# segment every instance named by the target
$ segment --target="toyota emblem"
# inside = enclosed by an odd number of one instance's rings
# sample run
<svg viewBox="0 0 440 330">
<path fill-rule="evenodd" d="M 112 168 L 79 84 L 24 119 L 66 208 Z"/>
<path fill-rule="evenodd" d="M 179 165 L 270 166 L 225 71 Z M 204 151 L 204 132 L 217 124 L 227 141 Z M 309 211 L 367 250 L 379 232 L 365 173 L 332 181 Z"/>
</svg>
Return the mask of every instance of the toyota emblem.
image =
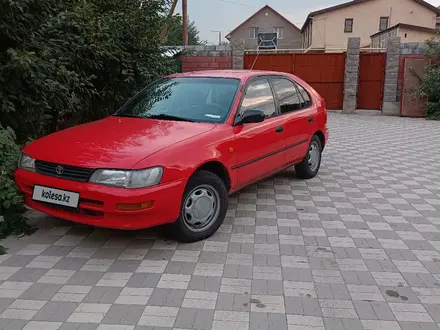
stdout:
<svg viewBox="0 0 440 330">
<path fill-rule="evenodd" d="M 56 172 L 58 175 L 62 175 L 64 171 L 64 168 L 60 165 L 59 164 L 56 168 Z"/>
</svg>

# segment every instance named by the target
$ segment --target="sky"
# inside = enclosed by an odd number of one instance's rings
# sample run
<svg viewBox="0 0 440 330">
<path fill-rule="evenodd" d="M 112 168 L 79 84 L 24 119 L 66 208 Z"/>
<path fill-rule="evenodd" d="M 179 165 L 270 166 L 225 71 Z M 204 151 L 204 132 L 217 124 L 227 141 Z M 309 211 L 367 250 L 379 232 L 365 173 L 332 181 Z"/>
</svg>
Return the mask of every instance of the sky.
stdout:
<svg viewBox="0 0 440 330">
<path fill-rule="evenodd" d="M 210 44 L 218 44 L 218 32 L 210 32 L 213 31 L 222 31 L 222 40 L 225 41 L 224 36 L 266 4 L 271 6 L 300 28 L 304 22 L 309 12 L 339 4 L 348 1 L 334 0 L 239 0 L 187 0 L 188 4 L 188 14 L 190 19 L 195 22 L 200 31 L 201 40 L 205 40 Z M 439 6 L 440 0 L 428 0 L 432 5 Z M 181 12 L 181 1 L 179 0 L 177 9 L 177 12 Z"/>
</svg>

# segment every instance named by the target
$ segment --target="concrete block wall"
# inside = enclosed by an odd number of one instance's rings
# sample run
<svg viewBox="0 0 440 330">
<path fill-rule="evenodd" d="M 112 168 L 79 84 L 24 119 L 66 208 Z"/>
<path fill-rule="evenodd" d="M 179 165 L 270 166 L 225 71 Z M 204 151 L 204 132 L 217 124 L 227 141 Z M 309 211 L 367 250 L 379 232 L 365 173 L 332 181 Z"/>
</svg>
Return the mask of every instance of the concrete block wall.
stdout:
<svg viewBox="0 0 440 330">
<path fill-rule="evenodd" d="M 230 45 L 198 45 L 194 46 L 186 46 L 183 48 L 185 55 L 190 56 L 231 56 L 231 49 Z"/>
<path fill-rule="evenodd" d="M 344 92 L 343 107 L 342 112 L 347 114 L 356 112 L 357 101 L 357 97 L 359 81 L 359 71 L 360 49 L 360 40 L 359 36 L 354 38 L 349 38 L 348 40 L 346 58 L 345 64 L 344 87 Z"/>
<path fill-rule="evenodd" d="M 234 41 L 231 43 L 232 55 L 232 68 L 235 69 L 240 69 L 240 70 L 244 68 L 245 45 L 245 44 L 244 40 L 236 40 L 238 41 Z"/>
<path fill-rule="evenodd" d="M 409 43 L 402 43 L 401 46 L 401 54 L 404 55 L 423 55 L 425 52 L 425 48 L 427 47 L 426 43 L 423 43 L 411 42 Z"/>
<path fill-rule="evenodd" d="M 394 37 L 388 40 L 387 47 L 385 71 L 383 104 L 382 109 L 382 113 L 386 115 L 400 115 L 400 103 L 397 99 L 397 83 L 398 79 L 399 63 L 401 51 L 401 44 L 400 37 Z"/>
<path fill-rule="evenodd" d="M 213 70 L 232 69 L 232 53 L 230 45 L 199 45 L 197 46 L 186 46 L 183 50 L 183 54 L 179 57 L 182 63 L 182 72 L 187 72 L 205 70 Z"/>
</svg>

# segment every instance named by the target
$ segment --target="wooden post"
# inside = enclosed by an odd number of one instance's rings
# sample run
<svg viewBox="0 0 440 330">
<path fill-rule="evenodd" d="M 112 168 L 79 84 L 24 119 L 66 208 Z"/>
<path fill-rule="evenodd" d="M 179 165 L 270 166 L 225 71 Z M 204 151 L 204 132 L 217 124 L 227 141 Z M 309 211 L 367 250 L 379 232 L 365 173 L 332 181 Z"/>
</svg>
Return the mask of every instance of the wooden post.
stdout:
<svg viewBox="0 0 440 330">
<path fill-rule="evenodd" d="M 187 46 L 188 44 L 188 23 L 187 4 L 187 0 L 182 0 L 182 18 L 183 28 L 182 26 L 183 34 L 183 46 Z"/>
</svg>

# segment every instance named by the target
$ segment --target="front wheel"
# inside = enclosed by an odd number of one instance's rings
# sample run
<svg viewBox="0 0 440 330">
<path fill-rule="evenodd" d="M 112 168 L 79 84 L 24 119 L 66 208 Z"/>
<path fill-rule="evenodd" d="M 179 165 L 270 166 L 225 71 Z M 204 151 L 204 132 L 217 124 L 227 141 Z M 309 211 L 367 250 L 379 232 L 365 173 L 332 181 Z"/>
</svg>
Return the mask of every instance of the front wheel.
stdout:
<svg viewBox="0 0 440 330">
<path fill-rule="evenodd" d="M 314 135 L 309 146 L 308 152 L 306 156 L 302 161 L 302 162 L 295 166 L 295 170 L 298 178 L 305 179 L 310 179 L 315 177 L 320 169 L 322 153 L 322 149 L 321 142 L 318 136 Z"/>
<path fill-rule="evenodd" d="M 185 190 L 182 201 L 180 215 L 176 222 L 170 225 L 170 232 L 177 240 L 188 243 L 202 240 L 208 238 L 216 232 L 223 222 L 228 208 L 228 194 L 227 189 L 223 181 L 216 175 L 211 172 L 205 171 L 199 171 L 190 179 Z"/>
</svg>

